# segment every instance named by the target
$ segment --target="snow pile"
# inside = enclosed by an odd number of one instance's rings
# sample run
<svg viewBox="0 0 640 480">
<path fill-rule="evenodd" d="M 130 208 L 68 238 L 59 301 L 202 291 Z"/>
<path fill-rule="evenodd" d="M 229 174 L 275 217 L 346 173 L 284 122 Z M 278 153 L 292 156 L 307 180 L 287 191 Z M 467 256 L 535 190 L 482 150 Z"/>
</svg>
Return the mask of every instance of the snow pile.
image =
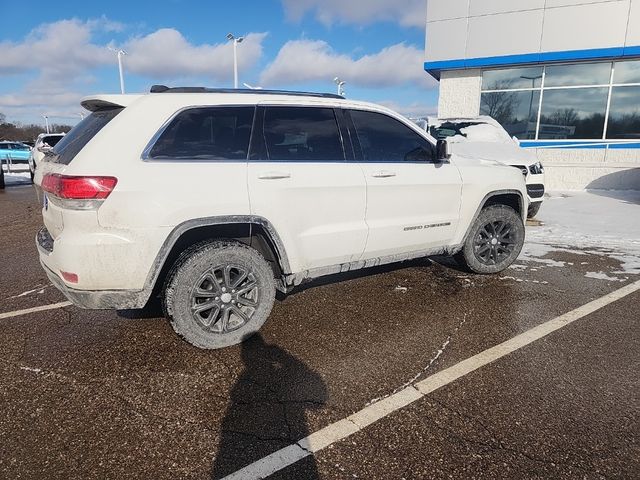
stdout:
<svg viewBox="0 0 640 480">
<path fill-rule="evenodd" d="M 4 174 L 5 186 L 18 185 L 27 185 L 31 183 L 29 170 L 25 172 L 15 172 L 9 173 L 5 172 Z"/>
<path fill-rule="evenodd" d="M 564 262 L 550 259 L 540 258 L 553 251 L 566 251 L 576 254 L 591 253 L 608 256 L 621 262 L 622 270 L 612 274 L 640 274 L 640 191 L 594 191 L 555 193 L 546 198 L 537 217 L 544 225 L 528 227 L 526 241 L 520 258 L 553 266 L 563 266 Z M 589 278 L 613 279 L 602 272 L 588 272 Z"/>
</svg>

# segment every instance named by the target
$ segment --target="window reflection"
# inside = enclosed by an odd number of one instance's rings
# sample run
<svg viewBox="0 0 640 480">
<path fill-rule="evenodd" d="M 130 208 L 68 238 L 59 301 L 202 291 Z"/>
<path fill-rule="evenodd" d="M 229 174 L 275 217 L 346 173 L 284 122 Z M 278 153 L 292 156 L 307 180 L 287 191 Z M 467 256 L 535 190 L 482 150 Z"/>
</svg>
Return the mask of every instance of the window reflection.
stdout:
<svg viewBox="0 0 640 480">
<path fill-rule="evenodd" d="M 631 83 L 640 83 L 640 61 L 629 61 L 625 62 L 616 62 L 615 65 L 614 80 L 614 84 Z"/>
<path fill-rule="evenodd" d="M 640 139 L 640 86 L 630 86 L 628 87 L 614 87 L 612 93 L 608 126 L 607 131 L 607 138 L 612 139 Z"/>
<path fill-rule="evenodd" d="M 598 88 L 570 89 L 545 90 L 543 96 L 539 135 L 539 139 L 595 139 L 602 138 L 608 91 L 606 87 Z"/>
<path fill-rule="evenodd" d="M 542 77 L 543 67 L 529 67 L 525 68 L 518 68 L 495 70 L 487 70 L 483 72 L 482 85 L 483 90 L 517 89 L 524 88 L 540 87 Z"/>
<path fill-rule="evenodd" d="M 554 65 L 546 67 L 544 87 L 568 86 L 589 85 L 604 85 L 610 83 L 611 63 L 597 63 L 595 64 Z"/>
<path fill-rule="evenodd" d="M 508 92 L 486 92 L 481 95 L 481 114 L 490 116 L 499 122 L 511 136 L 515 136 L 520 139 L 534 139 L 535 137 L 540 91 L 530 91 Z"/>
</svg>

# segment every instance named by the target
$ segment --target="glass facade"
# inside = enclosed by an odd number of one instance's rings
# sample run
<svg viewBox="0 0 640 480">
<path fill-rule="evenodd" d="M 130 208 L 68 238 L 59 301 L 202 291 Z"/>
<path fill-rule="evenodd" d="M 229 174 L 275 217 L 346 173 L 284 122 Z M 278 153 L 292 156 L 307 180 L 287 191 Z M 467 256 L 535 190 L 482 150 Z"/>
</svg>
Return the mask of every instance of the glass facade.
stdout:
<svg viewBox="0 0 640 480">
<path fill-rule="evenodd" d="M 640 138 L 640 60 L 630 61 L 554 65 L 488 70 L 483 71 L 480 114 L 491 116 L 501 123 L 510 134 L 522 140 L 596 140 L 600 139 L 623 140 Z"/>
</svg>

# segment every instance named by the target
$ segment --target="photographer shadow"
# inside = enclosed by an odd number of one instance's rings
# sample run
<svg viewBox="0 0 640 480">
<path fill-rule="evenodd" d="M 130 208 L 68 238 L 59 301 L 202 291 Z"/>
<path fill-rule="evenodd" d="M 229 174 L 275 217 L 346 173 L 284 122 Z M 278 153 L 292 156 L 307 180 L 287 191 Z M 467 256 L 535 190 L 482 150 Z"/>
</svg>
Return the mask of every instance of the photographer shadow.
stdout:
<svg viewBox="0 0 640 480">
<path fill-rule="evenodd" d="M 221 438 L 217 454 L 213 461 L 211 479 L 218 479 L 237 471 L 243 467 L 299 440 L 310 434 L 305 412 L 322 407 L 327 399 L 327 389 L 322 377 L 297 358 L 276 345 L 266 343 L 260 334 L 255 334 L 241 344 L 241 354 L 244 365 L 243 371 L 232 389 L 227 410 L 221 426 Z M 307 480 L 319 478 L 314 456 L 310 455 L 292 467 Z"/>
</svg>

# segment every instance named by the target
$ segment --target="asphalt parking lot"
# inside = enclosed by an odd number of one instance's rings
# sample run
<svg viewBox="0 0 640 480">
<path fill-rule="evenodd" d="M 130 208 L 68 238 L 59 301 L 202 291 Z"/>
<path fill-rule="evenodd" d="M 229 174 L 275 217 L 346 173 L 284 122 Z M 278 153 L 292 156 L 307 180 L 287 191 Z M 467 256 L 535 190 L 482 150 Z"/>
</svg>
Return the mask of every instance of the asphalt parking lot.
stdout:
<svg viewBox="0 0 640 480">
<path fill-rule="evenodd" d="M 243 345 L 216 351 L 201 351 L 180 340 L 157 311 L 88 311 L 69 306 L 22 314 L 21 310 L 64 302 L 63 296 L 51 287 L 39 265 L 33 238 L 41 223 L 40 208 L 32 186 L 13 186 L 0 194 L 0 478 L 222 478 L 252 464 L 260 471 L 274 470 L 273 478 L 321 479 L 372 478 L 640 478 L 640 285 L 637 273 L 620 274 L 623 261 L 592 249 L 557 249 L 535 258 L 526 255 L 502 275 L 477 276 L 464 273 L 442 259 L 418 261 L 339 276 L 301 288 L 277 303 L 261 334 Z M 545 325 L 575 308 L 580 312 L 553 331 L 452 380 L 348 435 L 326 442 L 321 449 L 294 462 L 279 460 L 296 442 L 371 406 L 375 401 L 405 391 L 497 345 Z M 593 310 L 584 306 L 605 296 L 605 301 Z M 621 298 L 606 296 L 628 286 Z"/>
</svg>

